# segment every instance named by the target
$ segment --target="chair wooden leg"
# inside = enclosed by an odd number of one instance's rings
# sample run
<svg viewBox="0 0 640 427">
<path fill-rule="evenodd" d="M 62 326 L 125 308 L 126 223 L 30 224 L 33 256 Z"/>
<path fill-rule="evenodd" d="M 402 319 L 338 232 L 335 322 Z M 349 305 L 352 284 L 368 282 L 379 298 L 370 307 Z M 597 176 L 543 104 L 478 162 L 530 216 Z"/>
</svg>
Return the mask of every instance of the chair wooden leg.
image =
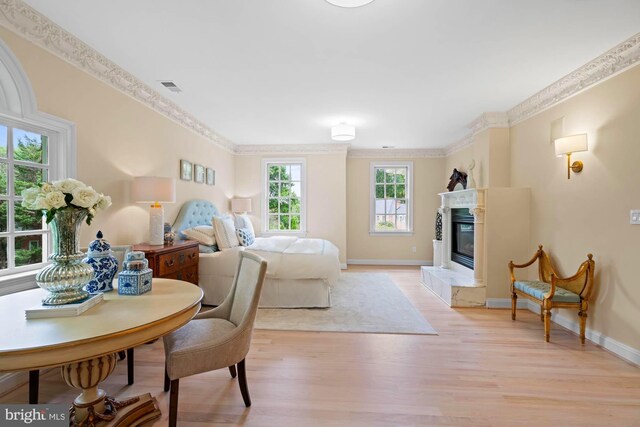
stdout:
<svg viewBox="0 0 640 427">
<path fill-rule="evenodd" d="M 179 388 L 179 379 L 171 381 L 170 390 L 171 388 L 170 394 L 169 417 L 169 427 L 176 427 L 177 423 L 178 398 Z"/>
<path fill-rule="evenodd" d="M 512 294 L 512 300 L 511 304 L 512 308 L 512 320 L 516 320 L 516 315 L 517 299 L 517 295 L 514 291 Z"/>
<path fill-rule="evenodd" d="M 29 373 L 29 404 L 38 404 L 39 386 L 39 370 L 30 370 Z"/>
<path fill-rule="evenodd" d="M 164 384 L 164 391 L 166 392 L 170 390 L 170 379 L 165 365 Z"/>
<path fill-rule="evenodd" d="M 232 378 L 236 378 L 237 374 L 236 371 L 236 367 L 235 365 L 231 365 L 230 367 L 229 365 L 229 370 Z"/>
<path fill-rule="evenodd" d="M 541 306 L 540 313 L 540 321 L 543 322 L 544 322 L 544 308 L 545 307 Z"/>
<path fill-rule="evenodd" d="M 251 401 L 248 389 L 246 377 L 245 360 L 244 359 L 237 364 L 238 372 L 238 380 L 242 396 L 246 407 L 251 407 Z"/>
<path fill-rule="evenodd" d="M 128 379 L 128 385 L 133 385 L 134 383 L 134 348 L 130 348 L 126 350 L 127 355 L 127 359 Z"/>
<path fill-rule="evenodd" d="M 545 341 L 548 342 L 550 341 L 550 327 L 551 313 L 551 309 L 548 307 L 546 305 L 543 311 L 544 319 L 544 327 Z"/>
<path fill-rule="evenodd" d="M 579 313 L 580 325 L 580 336 L 581 344 L 585 345 L 585 332 L 586 326 L 587 314 L 586 312 L 581 310 Z"/>
</svg>

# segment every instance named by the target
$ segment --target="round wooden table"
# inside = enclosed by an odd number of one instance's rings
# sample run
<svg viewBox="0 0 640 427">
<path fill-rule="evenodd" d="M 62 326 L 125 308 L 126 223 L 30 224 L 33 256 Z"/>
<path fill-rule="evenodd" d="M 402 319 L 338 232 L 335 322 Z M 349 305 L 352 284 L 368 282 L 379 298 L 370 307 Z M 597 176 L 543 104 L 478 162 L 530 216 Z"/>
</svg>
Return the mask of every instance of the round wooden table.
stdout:
<svg viewBox="0 0 640 427">
<path fill-rule="evenodd" d="M 199 311 L 203 292 L 199 287 L 187 282 L 155 278 L 150 292 L 137 296 L 118 295 L 117 290 L 104 294 L 104 301 L 78 316 L 26 320 L 24 310 L 39 305 L 46 292 L 39 288 L 0 297 L 0 323 L 4 332 L 0 335 L 0 371 L 29 370 L 60 366 L 63 377 L 68 384 L 83 391 L 75 400 L 72 415 L 78 425 L 90 425 L 101 420 L 108 421 L 114 418 L 117 409 L 125 404 L 136 404 L 137 398 L 119 402 L 107 396 L 98 386 L 115 368 L 117 352 L 157 339 L 189 322 Z"/>
</svg>

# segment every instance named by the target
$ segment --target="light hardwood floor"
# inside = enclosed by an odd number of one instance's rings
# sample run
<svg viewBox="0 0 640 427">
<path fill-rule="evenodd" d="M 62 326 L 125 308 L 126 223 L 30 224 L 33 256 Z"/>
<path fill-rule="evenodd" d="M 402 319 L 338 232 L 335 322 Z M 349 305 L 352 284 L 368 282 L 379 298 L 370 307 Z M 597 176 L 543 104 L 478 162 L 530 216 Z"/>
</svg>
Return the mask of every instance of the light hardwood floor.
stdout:
<svg viewBox="0 0 640 427">
<path fill-rule="evenodd" d="M 464 309 L 451 310 L 419 283 L 419 270 L 415 268 L 350 267 L 349 271 L 386 271 L 438 332 L 438 336 L 272 331 L 255 330 L 251 351 L 247 359 L 247 375 L 253 406 L 245 409 L 236 380 L 231 379 L 226 369 L 181 380 L 178 425 L 188 427 L 218 425 L 286 426 L 364 426 L 429 425 L 466 426 L 640 426 L 640 369 L 589 342 L 582 347 L 577 336 L 552 323 L 551 343 L 544 343 L 541 318 L 526 310 L 519 310 L 517 322 L 511 322 L 510 310 Z M 163 392 L 163 353 L 161 341 L 136 348 L 136 384 L 126 387 L 126 363 L 121 363 L 103 386 L 113 395 L 122 397 L 150 391 L 157 397 L 164 417 L 154 425 L 166 425 L 168 394 Z M 41 402 L 70 402 L 78 393 L 64 385 L 57 369 L 41 377 Z M 23 386 L 1 398 L 0 402 L 27 402 L 27 387 Z"/>
</svg>

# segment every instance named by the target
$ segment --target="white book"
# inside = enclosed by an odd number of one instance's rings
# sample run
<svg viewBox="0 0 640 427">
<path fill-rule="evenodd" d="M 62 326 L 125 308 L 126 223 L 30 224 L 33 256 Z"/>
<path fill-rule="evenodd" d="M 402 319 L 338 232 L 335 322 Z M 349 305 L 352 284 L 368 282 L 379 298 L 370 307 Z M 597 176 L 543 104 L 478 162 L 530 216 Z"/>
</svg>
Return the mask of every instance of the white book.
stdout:
<svg viewBox="0 0 640 427">
<path fill-rule="evenodd" d="M 104 298 L 103 293 L 98 293 L 91 296 L 87 299 L 79 303 L 75 303 L 60 305 L 38 305 L 25 310 L 25 315 L 27 319 L 31 319 L 57 317 L 70 317 L 77 316 L 94 306 L 102 302 Z"/>
</svg>

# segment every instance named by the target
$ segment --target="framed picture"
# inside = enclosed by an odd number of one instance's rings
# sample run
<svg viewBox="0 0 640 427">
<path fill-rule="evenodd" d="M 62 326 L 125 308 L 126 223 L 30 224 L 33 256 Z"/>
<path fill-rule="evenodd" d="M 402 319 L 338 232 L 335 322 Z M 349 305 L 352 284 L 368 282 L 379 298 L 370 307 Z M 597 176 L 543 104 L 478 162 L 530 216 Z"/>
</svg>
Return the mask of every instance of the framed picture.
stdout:
<svg viewBox="0 0 640 427">
<path fill-rule="evenodd" d="M 197 164 L 195 164 L 194 173 L 194 181 L 197 183 L 204 183 L 205 181 L 205 170 L 204 166 Z"/>
<path fill-rule="evenodd" d="M 180 177 L 182 180 L 191 181 L 193 176 L 192 169 L 192 163 L 186 160 L 180 160 Z"/>
<path fill-rule="evenodd" d="M 214 170 L 211 168 L 206 168 L 206 184 L 209 185 L 215 185 L 215 170 Z"/>
</svg>

